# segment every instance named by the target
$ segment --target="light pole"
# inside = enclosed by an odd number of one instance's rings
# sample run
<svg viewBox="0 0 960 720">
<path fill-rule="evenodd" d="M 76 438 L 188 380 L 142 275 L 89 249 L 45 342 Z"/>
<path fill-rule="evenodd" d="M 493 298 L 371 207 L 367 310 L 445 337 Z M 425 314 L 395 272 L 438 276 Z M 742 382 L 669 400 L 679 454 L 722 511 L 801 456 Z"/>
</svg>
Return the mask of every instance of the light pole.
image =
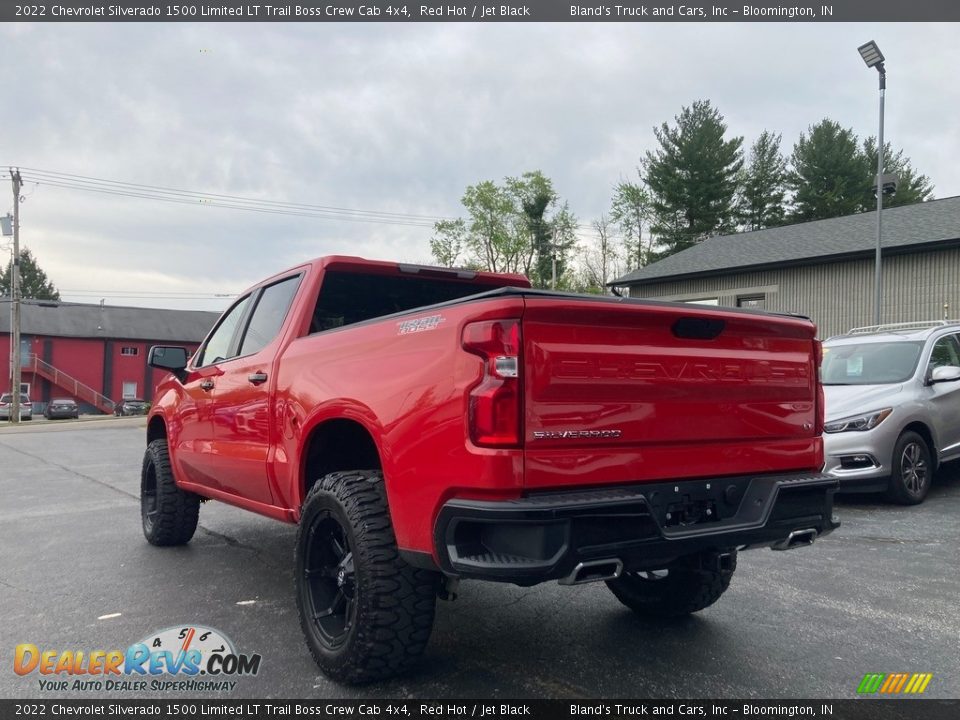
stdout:
<svg viewBox="0 0 960 720">
<path fill-rule="evenodd" d="M 875 67 L 879 74 L 879 127 L 877 147 L 878 161 L 876 182 L 877 212 L 877 231 L 875 257 L 875 299 L 874 322 L 878 326 L 881 322 L 882 282 L 881 267 L 882 210 L 883 200 L 884 134 L 884 102 L 886 83 L 886 76 L 884 63 L 885 59 L 875 42 L 871 41 L 857 48 L 868 68 Z"/>
</svg>

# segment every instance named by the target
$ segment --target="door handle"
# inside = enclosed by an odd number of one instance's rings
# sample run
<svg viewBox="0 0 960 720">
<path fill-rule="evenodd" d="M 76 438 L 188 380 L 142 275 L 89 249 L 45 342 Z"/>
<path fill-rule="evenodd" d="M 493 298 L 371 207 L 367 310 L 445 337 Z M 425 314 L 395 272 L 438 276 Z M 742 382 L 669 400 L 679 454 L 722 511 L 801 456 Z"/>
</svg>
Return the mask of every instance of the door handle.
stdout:
<svg viewBox="0 0 960 720">
<path fill-rule="evenodd" d="M 206 391 L 208 391 L 214 388 L 214 382 L 208 379 L 200 382 L 200 388 Z"/>
<path fill-rule="evenodd" d="M 248 381 L 252 384 L 259 385 L 267 381 L 268 377 L 266 373 L 261 372 L 257 372 L 248 376 Z"/>
</svg>

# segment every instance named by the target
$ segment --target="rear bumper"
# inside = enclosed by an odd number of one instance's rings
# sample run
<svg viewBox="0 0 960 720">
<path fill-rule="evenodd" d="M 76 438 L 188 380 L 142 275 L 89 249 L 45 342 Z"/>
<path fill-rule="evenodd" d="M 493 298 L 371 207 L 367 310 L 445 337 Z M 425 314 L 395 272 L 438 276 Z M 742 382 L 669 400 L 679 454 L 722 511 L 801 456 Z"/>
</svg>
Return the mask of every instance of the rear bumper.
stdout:
<svg viewBox="0 0 960 720">
<path fill-rule="evenodd" d="M 578 566 L 606 560 L 619 560 L 623 570 L 657 569 L 686 554 L 781 545 L 783 550 L 791 533 L 813 530 L 816 538 L 832 532 L 840 524 L 833 516 L 833 495 L 838 485 L 837 478 L 816 474 L 739 477 L 641 484 L 575 492 L 540 493 L 509 501 L 450 500 L 441 508 L 435 529 L 435 545 L 441 570 L 451 576 L 492 580 L 528 585 L 548 580 L 570 578 Z"/>
</svg>

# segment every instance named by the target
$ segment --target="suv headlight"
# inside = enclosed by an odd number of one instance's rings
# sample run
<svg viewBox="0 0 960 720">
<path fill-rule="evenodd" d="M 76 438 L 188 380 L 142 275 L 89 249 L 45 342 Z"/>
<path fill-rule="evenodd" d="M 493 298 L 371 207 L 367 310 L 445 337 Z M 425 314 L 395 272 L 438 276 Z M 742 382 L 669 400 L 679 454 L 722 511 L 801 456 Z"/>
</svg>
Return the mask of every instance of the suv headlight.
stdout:
<svg viewBox="0 0 960 720">
<path fill-rule="evenodd" d="M 826 422 L 824 426 L 824 431 L 828 433 L 835 433 L 853 431 L 865 431 L 873 429 L 877 426 L 892 413 L 892 408 L 886 408 L 880 410 Z"/>
</svg>

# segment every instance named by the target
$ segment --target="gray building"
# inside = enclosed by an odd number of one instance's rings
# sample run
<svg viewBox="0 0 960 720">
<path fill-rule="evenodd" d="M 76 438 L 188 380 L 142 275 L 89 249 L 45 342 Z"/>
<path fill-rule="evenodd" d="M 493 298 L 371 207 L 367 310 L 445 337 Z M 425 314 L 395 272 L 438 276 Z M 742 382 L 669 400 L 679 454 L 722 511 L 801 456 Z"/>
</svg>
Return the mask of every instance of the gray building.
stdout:
<svg viewBox="0 0 960 720">
<path fill-rule="evenodd" d="M 627 286 L 631 297 L 756 308 L 805 314 L 817 323 L 821 339 L 844 332 L 850 328 L 873 324 L 876 213 L 865 213 L 707 239 L 697 245 L 617 279 L 610 285 Z M 960 196 L 886 209 L 883 213 L 882 269 L 883 285 L 882 322 L 902 322 L 960 317 Z"/>
</svg>

